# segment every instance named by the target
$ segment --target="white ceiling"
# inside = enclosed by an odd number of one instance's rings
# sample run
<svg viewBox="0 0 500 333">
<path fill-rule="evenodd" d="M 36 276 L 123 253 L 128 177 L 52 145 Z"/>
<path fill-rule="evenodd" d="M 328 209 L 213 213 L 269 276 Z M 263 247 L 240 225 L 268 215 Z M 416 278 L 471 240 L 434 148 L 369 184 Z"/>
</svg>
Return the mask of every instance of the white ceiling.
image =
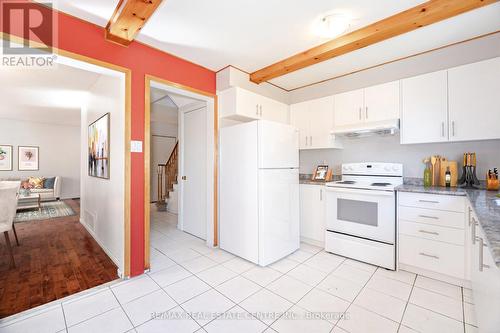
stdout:
<svg viewBox="0 0 500 333">
<path fill-rule="evenodd" d="M 237 0 L 165 0 L 138 36 L 138 40 L 211 69 L 218 70 L 230 64 L 249 72 L 254 71 L 326 41 L 314 35 L 311 28 L 317 18 L 327 12 L 344 13 L 352 18 L 351 31 L 424 2 L 420 0 L 349 0 L 316 0 L 312 1 L 296 0 L 263 0 L 259 1 Z M 500 2 L 413 32 L 308 68 L 271 81 L 287 90 L 378 64 L 495 31 L 500 30 Z M 57 4 L 60 10 L 103 26 L 111 16 L 118 0 L 58 0 Z"/>
<path fill-rule="evenodd" d="M 181 107 L 201 102 L 197 100 L 189 97 L 188 97 L 173 93 L 160 89 L 152 87 L 151 92 L 150 100 L 152 104 L 151 113 L 150 118 L 151 122 L 160 122 L 174 125 L 178 124 L 178 111 Z"/>
<path fill-rule="evenodd" d="M 85 100 L 88 89 L 96 82 L 100 75 L 95 73 L 73 68 L 59 63 L 56 67 L 48 69 L 30 69 L 0 67 L 0 101 L 0 118 L 4 118 L 53 124 L 77 126 L 80 124 L 81 108 Z"/>
</svg>

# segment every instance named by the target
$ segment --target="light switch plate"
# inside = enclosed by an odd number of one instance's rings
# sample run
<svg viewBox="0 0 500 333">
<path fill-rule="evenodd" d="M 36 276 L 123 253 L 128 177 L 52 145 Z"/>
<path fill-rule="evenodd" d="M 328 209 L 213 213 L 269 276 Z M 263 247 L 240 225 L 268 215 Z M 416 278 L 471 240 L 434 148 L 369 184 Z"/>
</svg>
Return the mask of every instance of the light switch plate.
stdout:
<svg viewBox="0 0 500 333">
<path fill-rule="evenodd" d="M 142 141 L 131 140 L 131 152 L 137 153 L 141 153 L 143 150 L 142 145 Z"/>
</svg>

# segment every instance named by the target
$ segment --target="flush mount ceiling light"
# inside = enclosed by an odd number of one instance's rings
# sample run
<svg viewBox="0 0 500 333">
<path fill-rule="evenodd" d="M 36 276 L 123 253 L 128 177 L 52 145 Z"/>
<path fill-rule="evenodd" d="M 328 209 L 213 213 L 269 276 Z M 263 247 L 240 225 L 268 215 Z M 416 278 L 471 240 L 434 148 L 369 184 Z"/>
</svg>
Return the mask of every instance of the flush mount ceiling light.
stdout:
<svg viewBox="0 0 500 333">
<path fill-rule="evenodd" d="M 346 15 L 337 13 L 324 15 L 316 22 L 314 29 L 315 34 L 323 38 L 327 38 L 331 39 L 341 35 L 346 32 L 349 27 L 350 23 L 349 19 Z"/>
</svg>

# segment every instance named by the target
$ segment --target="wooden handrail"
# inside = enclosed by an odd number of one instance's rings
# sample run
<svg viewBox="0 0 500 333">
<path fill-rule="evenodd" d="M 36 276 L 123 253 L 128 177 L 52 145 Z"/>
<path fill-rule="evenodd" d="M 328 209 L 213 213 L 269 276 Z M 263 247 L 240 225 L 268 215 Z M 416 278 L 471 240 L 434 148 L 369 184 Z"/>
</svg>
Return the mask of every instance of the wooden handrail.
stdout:
<svg viewBox="0 0 500 333">
<path fill-rule="evenodd" d="M 169 196 L 169 192 L 173 188 L 173 184 L 177 181 L 178 165 L 178 141 L 177 141 L 166 163 L 164 164 L 158 164 L 157 170 L 158 176 L 158 199 L 157 201 L 158 205 L 164 205 L 165 201 Z"/>
</svg>

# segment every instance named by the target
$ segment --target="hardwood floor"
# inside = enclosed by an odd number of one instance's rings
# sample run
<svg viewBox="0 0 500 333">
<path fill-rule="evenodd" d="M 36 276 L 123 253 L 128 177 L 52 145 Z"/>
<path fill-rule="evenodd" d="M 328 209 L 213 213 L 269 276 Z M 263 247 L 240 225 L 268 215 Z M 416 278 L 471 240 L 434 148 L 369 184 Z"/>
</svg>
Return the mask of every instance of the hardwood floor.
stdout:
<svg viewBox="0 0 500 333">
<path fill-rule="evenodd" d="M 73 216 L 40 221 L 23 222 L 15 224 L 19 238 L 20 246 L 13 245 L 16 268 L 10 268 L 10 257 L 3 238 L 0 241 L 0 318 L 14 314 L 87 289 L 117 279 L 117 267 L 100 247 L 97 243 L 79 222 L 79 200 L 69 200 L 64 201 L 71 206 L 77 214 Z"/>
</svg>

